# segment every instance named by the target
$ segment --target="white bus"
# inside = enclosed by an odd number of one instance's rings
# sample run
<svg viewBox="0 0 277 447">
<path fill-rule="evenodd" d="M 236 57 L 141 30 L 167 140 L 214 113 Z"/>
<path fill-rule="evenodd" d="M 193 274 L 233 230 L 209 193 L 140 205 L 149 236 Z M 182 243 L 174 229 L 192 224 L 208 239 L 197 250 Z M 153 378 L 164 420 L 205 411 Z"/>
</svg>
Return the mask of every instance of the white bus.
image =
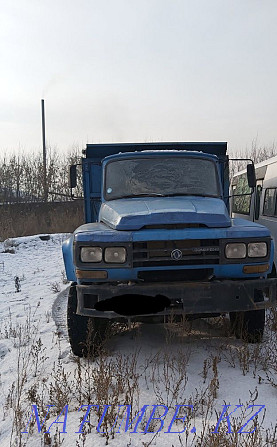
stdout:
<svg viewBox="0 0 277 447">
<path fill-rule="evenodd" d="M 255 170 L 257 183 L 253 194 L 251 196 L 251 190 L 248 185 L 247 178 L 247 173 L 246 169 L 235 174 L 231 182 L 231 195 L 236 194 L 250 194 L 237 197 L 231 197 L 231 205 L 232 217 L 243 218 L 260 224 L 265 226 L 269 229 L 274 240 L 275 248 L 274 261 L 272 275 L 275 276 L 277 269 L 277 156 L 268 159 L 255 165 Z"/>
</svg>

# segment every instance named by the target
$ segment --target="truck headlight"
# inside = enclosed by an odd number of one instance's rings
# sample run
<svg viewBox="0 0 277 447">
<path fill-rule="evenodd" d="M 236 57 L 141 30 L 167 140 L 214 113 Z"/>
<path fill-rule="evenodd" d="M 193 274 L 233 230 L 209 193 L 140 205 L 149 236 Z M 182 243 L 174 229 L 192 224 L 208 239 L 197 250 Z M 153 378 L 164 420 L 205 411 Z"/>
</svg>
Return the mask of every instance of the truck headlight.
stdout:
<svg viewBox="0 0 277 447">
<path fill-rule="evenodd" d="M 100 247 L 93 247 L 87 246 L 89 247 L 82 247 L 81 250 L 80 257 L 82 262 L 87 263 L 92 263 L 101 262 L 102 260 L 102 248 Z"/>
<path fill-rule="evenodd" d="M 236 259 L 245 258 L 247 250 L 246 249 L 246 244 L 244 243 L 228 243 L 230 244 L 226 244 L 225 250 L 225 254 L 226 258 L 232 259 Z"/>
<path fill-rule="evenodd" d="M 252 242 L 248 244 L 248 257 L 258 257 L 256 258 L 262 257 L 266 257 L 267 255 L 267 244 L 264 242 Z"/>
<path fill-rule="evenodd" d="M 126 253 L 126 249 L 123 247 L 109 247 L 105 249 L 104 259 L 106 263 L 125 263 L 126 261 L 127 254 Z"/>
</svg>

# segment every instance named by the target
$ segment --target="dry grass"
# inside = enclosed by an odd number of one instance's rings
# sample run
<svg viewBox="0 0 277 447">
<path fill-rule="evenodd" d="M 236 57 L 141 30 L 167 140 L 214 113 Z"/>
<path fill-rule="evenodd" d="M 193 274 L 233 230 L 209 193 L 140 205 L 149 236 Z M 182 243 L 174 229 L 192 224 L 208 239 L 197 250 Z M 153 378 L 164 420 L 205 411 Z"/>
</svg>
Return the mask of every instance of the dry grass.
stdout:
<svg viewBox="0 0 277 447">
<path fill-rule="evenodd" d="M 91 357 L 84 359 L 75 358 L 70 372 L 66 371 L 61 359 L 56 362 L 50 375 L 45 373 L 47 362 L 46 350 L 39 334 L 38 325 L 34 326 L 31 322 L 34 316 L 30 308 L 24 325 L 14 325 L 11 319 L 1 330 L 1 338 L 12 338 L 17 354 L 17 377 L 7 395 L 4 411 L 4 418 L 12 417 L 13 421 L 10 446 L 27 446 L 29 437 L 34 436 L 37 431 L 34 419 L 30 422 L 28 435 L 20 433 L 25 429 L 32 404 L 36 404 L 42 418 L 46 417 L 46 426 L 69 404 L 69 411 L 77 411 L 81 405 L 98 404 L 101 408 L 92 410 L 90 422 L 84 425 L 83 433 L 76 434 L 76 447 L 88 445 L 88 435 L 103 436 L 103 444 L 109 444 L 112 439 L 117 437 L 118 422 L 126 410 L 124 406 L 118 418 L 118 405 L 130 405 L 132 409 L 131 420 L 143 405 L 141 393 L 142 387 L 160 405 L 165 405 L 170 411 L 174 411 L 175 405 L 193 405 L 193 411 L 186 409 L 186 421 L 187 431 L 180 436 L 178 445 L 196 447 L 204 446 L 223 447 L 261 447 L 277 445 L 276 426 L 264 431 L 263 426 L 264 414 L 255 420 L 254 425 L 258 428 L 252 433 L 240 435 L 236 432 L 246 419 L 246 406 L 259 402 L 259 393 L 257 387 L 249 393 L 249 402 L 243 405 L 243 412 L 232 418 L 232 433 L 226 433 L 226 424 L 220 424 L 217 434 L 211 434 L 215 427 L 215 408 L 220 407 L 217 401 L 220 390 L 220 366 L 224 363 L 235 369 L 240 369 L 242 376 L 250 376 L 257 380 L 257 386 L 262 381 L 272 385 L 274 391 L 277 387 L 277 351 L 275 327 L 277 311 L 273 310 L 268 314 L 268 330 L 265 336 L 265 342 L 259 345 L 249 345 L 243 342 L 229 343 L 229 339 L 218 347 L 217 351 L 207 349 L 207 355 L 198 374 L 203 383 L 192 392 L 188 387 L 190 376 L 189 370 L 192 353 L 190 343 L 173 350 L 178 337 L 191 337 L 191 325 L 184 322 L 167 326 L 165 344 L 155 353 L 147 357 L 138 349 L 128 354 L 117 352 L 111 357 L 105 346 L 96 359 Z M 49 433 L 43 428 L 43 444 L 57 447 L 66 444 L 66 435 L 54 430 Z M 147 446 L 154 445 L 164 433 L 153 433 L 143 445 Z M 97 434 L 96 427 L 100 420 L 105 404 L 110 406 L 101 424 L 102 435 Z M 158 430 L 160 422 L 153 420 L 147 430 L 149 432 Z M 49 403 L 55 405 L 51 414 L 46 415 Z M 141 422 L 139 432 L 147 427 L 146 419 Z M 118 325 L 123 334 L 127 330 L 125 325 Z M 139 326 L 136 324 L 134 331 L 139 338 Z M 190 432 L 198 424 L 197 434 Z M 84 413 L 80 412 L 80 424 Z M 202 425 L 199 430 L 199 419 Z"/>
<path fill-rule="evenodd" d="M 65 202 L 31 203 L 27 203 L 0 205 L 0 242 L 10 238 L 45 233 L 69 233 L 73 231 L 84 222 L 83 213 L 83 201 L 77 201 Z"/>
</svg>

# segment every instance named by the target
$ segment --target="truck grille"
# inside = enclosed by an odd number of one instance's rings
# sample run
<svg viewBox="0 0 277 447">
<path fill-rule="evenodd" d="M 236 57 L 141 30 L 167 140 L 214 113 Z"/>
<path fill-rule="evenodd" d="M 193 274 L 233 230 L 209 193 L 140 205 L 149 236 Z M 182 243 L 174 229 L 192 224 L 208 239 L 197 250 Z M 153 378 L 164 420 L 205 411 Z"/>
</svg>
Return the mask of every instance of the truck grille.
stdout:
<svg viewBox="0 0 277 447">
<path fill-rule="evenodd" d="M 194 265 L 213 264 L 219 264 L 220 251 L 219 250 L 219 239 L 212 239 L 210 240 L 176 240 L 156 241 L 134 242 L 133 245 L 133 267 L 146 267 L 169 266 Z"/>
</svg>

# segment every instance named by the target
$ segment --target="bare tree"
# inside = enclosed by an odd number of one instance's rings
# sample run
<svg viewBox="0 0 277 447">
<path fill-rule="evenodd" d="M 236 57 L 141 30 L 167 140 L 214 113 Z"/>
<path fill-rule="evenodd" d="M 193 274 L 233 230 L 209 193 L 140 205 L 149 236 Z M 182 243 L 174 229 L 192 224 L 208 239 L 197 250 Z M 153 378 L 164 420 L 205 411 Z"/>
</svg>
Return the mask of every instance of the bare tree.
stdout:
<svg viewBox="0 0 277 447">
<path fill-rule="evenodd" d="M 44 201 L 43 166 L 43 162 L 41 154 L 33 154 L 13 155 L 9 156 L 5 155 L 0 158 L 0 203 Z M 69 185 L 69 166 L 72 164 L 79 164 L 81 151 L 79 147 L 75 146 L 66 154 L 59 154 L 58 150 L 49 148 L 48 153 L 46 175 L 48 197 L 48 201 L 62 201 L 71 199 L 71 193 Z M 78 184 L 75 193 L 76 196 L 82 196 L 82 191 L 81 170 L 78 171 Z"/>
<path fill-rule="evenodd" d="M 256 137 L 252 142 L 250 149 L 241 150 L 229 153 L 229 158 L 241 158 L 239 159 L 246 158 L 252 160 L 256 164 L 277 155 L 277 147 L 274 141 L 271 146 L 259 146 Z M 246 168 L 247 161 L 238 161 L 230 162 L 230 176 L 232 177 L 235 173 L 240 171 Z"/>
</svg>

